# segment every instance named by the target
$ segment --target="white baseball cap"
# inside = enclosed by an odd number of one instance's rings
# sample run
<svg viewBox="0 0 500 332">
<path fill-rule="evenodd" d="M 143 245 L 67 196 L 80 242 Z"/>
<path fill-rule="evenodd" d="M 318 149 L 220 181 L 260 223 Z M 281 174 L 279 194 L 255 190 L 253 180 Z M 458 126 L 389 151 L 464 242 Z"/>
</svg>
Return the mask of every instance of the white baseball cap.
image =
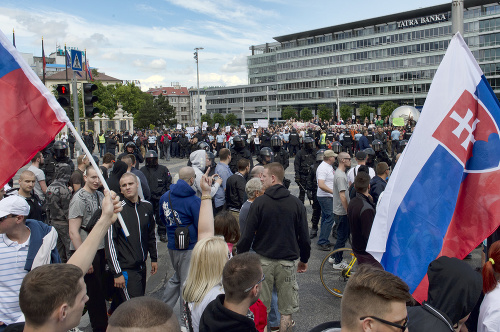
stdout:
<svg viewBox="0 0 500 332">
<path fill-rule="evenodd" d="M 30 213 L 30 208 L 28 204 L 25 199 L 17 195 L 13 195 L 0 200 L 0 218 L 1 218 L 10 214 L 15 215 L 19 215 L 26 216 Z"/>
</svg>

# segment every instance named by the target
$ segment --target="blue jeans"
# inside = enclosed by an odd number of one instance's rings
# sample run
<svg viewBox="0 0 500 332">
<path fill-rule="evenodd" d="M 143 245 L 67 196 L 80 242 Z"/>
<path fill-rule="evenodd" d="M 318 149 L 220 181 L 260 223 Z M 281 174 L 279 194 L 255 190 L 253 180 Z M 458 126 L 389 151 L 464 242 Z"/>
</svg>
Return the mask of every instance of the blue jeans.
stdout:
<svg viewBox="0 0 500 332">
<path fill-rule="evenodd" d="M 349 237 L 350 231 L 350 227 L 348 217 L 347 215 L 338 215 L 334 214 L 334 219 L 337 224 L 338 224 L 337 233 L 337 241 L 333 249 L 344 248 L 346 242 Z M 334 256 L 335 260 L 335 264 L 337 264 L 341 262 L 343 257 L 342 258 L 342 253 L 336 253 Z"/>
<path fill-rule="evenodd" d="M 274 285 L 272 293 L 271 304 L 271 309 L 268 315 L 268 326 L 271 327 L 275 327 L 280 326 L 280 318 L 281 318 L 280 314 L 278 310 L 278 298 L 277 293 L 276 286 Z"/>
<path fill-rule="evenodd" d="M 333 218 L 333 197 L 317 197 L 317 199 L 321 208 L 321 220 L 320 233 L 319 238 L 317 244 L 320 245 L 330 245 L 329 237 L 331 233 L 334 219 Z"/>
</svg>

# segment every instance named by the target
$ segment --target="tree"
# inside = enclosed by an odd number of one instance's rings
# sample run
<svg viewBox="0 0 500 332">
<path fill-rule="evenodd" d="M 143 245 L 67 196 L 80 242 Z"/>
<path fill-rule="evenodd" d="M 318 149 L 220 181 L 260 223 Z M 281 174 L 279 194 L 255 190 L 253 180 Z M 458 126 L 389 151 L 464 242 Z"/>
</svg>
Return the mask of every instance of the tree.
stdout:
<svg viewBox="0 0 500 332">
<path fill-rule="evenodd" d="M 202 114 L 201 116 L 201 120 L 202 124 L 203 122 L 207 122 L 208 125 L 211 126 L 213 125 L 213 121 L 211 115 L 207 113 L 208 114 Z"/>
<path fill-rule="evenodd" d="M 124 110 L 132 114 L 136 114 L 141 107 L 144 102 L 144 95 L 148 93 L 140 91 L 142 90 L 133 83 L 123 85 L 121 84 L 115 85 L 114 94 L 115 92 L 115 99 L 122 104 Z"/>
<path fill-rule="evenodd" d="M 145 96 L 145 101 L 139 110 L 135 115 L 135 120 L 137 123 L 138 127 L 143 128 L 149 127 L 150 125 L 161 128 L 165 126 L 169 127 L 174 125 L 178 122 L 175 118 L 176 114 L 174 107 L 169 104 L 168 100 L 164 95 L 160 95 L 155 99 L 150 95 Z"/>
<path fill-rule="evenodd" d="M 306 121 L 310 121 L 314 116 L 312 112 L 309 108 L 306 107 L 301 110 L 300 115 L 301 120 Z"/>
<path fill-rule="evenodd" d="M 287 120 L 293 118 L 297 118 L 297 110 L 290 106 L 286 106 L 282 111 L 282 119 Z"/>
<path fill-rule="evenodd" d="M 380 105 L 381 111 L 381 117 L 384 119 L 386 117 L 390 116 L 392 113 L 399 105 L 391 101 L 387 101 Z"/>
<path fill-rule="evenodd" d="M 228 113 L 225 118 L 225 121 L 227 125 L 238 125 L 238 120 L 235 114 L 231 113 Z"/>
<path fill-rule="evenodd" d="M 345 105 L 341 105 L 340 110 L 340 115 L 343 120 L 346 121 L 349 119 L 351 119 L 352 113 L 352 107 L 349 105 L 343 104 Z"/>
<path fill-rule="evenodd" d="M 214 113 L 213 116 L 213 123 L 219 123 L 219 126 L 223 126 L 225 122 L 224 116 L 222 114 L 218 113 Z"/>
<path fill-rule="evenodd" d="M 106 114 L 110 118 L 114 117 L 117 106 L 117 99 L 115 94 L 116 86 L 114 85 L 105 85 L 100 81 L 94 81 L 93 83 L 99 88 L 93 92 L 98 97 L 98 101 L 94 103 L 94 106 L 98 108 L 100 114 Z"/>
<path fill-rule="evenodd" d="M 323 104 L 318 106 L 318 115 L 321 121 L 328 121 L 332 118 L 333 110 L 327 107 L 327 106 Z"/>
<path fill-rule="evenodd" d="M 366 104 L 362 104 L 361 106 L 360 104 L 360 110 L 359 110 L 361 118 L 366 118 L 364 117 L 370 118 L 370 114 L 374 113 L 375 111 L 375 109 Z"/>
</svg>

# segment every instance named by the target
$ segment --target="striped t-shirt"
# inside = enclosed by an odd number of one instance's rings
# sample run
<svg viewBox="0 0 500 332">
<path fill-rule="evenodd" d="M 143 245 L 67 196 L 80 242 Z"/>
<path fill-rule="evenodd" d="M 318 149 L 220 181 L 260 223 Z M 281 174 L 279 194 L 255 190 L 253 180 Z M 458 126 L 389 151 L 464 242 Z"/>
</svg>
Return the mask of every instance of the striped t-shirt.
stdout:
<svg viewBox="0 0 500 332">
<path fill-rule="evenodd" d="M 19 294 L 22 281 L 28 272 L 24 269 L 26 262 L 30 240 L 30 237 L 25 243 L 19 244 L 11 240 L 4 234 L 0 234 L 0 321 L 8 325 L 16 322 L 21 317 L 22 313 L 19 304 Z"/>
</svg>

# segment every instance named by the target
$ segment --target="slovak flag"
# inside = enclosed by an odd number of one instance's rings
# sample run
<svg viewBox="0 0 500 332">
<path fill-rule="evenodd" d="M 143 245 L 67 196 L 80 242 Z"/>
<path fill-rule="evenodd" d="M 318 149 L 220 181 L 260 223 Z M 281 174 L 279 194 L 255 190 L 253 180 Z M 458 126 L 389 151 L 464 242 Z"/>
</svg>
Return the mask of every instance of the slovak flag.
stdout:
<svg viewBox="0 0 500 332">
<path fill-rule="evenodd" d="M 427 297 L 428 280 L 426 274 L 429 263 L 441 255 L 462 259 L 471 252 L 500 226 L 500 141 L 499 137 L 500 117 L 500 105 L 494 93 L 461 35 L 457 33 L 453 38 L 433 80 L 417 125 L 411 138 L 392 174 L 376 213 L 367 247 L 367 251 L 382 264 L 385 269 L 403 279 L 408 285 L 416 300 L 422 303 Z"/>
<path fill-rule="evenodd" d="M 23 59 L 21 55 L 3 33 L 0 30 L 0 96 L 1 106 L 0 137 L 0 187 L 3 187 L 8 180 L 39 151 L 43 149 L 69 121 L 68 117 L 55 98 L 42 83 L 36 74 Z"/>
</svg>

